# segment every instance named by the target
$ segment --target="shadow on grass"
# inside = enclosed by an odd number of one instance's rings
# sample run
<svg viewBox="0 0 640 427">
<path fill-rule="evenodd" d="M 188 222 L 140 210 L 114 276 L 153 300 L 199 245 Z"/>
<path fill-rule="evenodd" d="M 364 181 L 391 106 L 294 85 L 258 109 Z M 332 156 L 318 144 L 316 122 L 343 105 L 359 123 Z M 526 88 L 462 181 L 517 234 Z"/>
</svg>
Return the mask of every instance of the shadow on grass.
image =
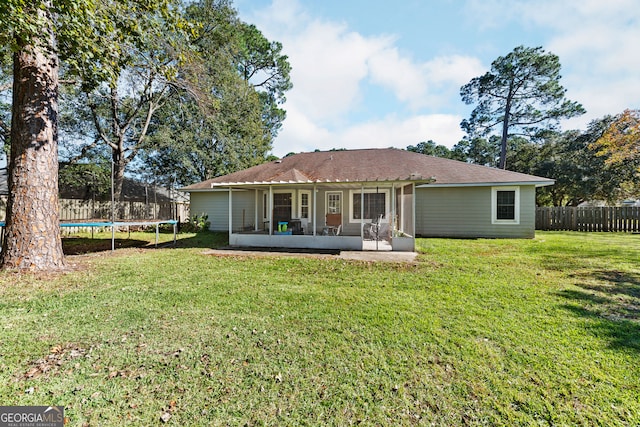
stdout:
<svg viewBox="0 0 640 427">
<path fill-rule="evenodd" d="M 112 242 L 111 238 L 65 237 L 62 240 L 62 244 L 65 255 L 75 255 L 93 253 L 108 251 L 112 250 Z M 175 248 L 205 248 L 209 249 L 222 247 L 228 245 L 228 237 L 227 233 L 206 232 L 201 232 L 189 237 L 179 234 L 177 236 Z M 120 238 L 115 238 L 115 249 L 130 248 L 155 248 L 155 233 L 151 233 L 148 240 L 129 238 L 124 239 Z M 158 244 L 158 248 L 169 248 L 174 247 L 173 239 L 167 242 L 162 242 Z M 168 234 L 168 232 L 162 232 L 162 234 Z"/>
<path fill-rule="evenodd" d="M 77 237 L 66 237 L 62 239 L 63 251 L 65 255 L 74 255 L 94 253 L 108 251 L 112 249 L 112 239 L 96 239 Z M 150 243 L 144 240 L 130 239 L 115 239 L 114 243 L 115 249 L 138 247 L 144 247 Z"/>
<path fill-rule="evenodd" d="M 195 234 L 194 236 L 186 238 L 181 238 L 179 233 L 176 243 L 176 248 L 196 248 L 217 249 L 228 245 L 228 233 L 204 231 Z"/>
<path fill-rule="evenodd" d="M 631 273 L 612 270 L 598 270 L 587 273 L 577 274 L 573 277 L 579 278 L 575 285 L 580 288 L 576 290 L 565 290 L 558 292 L 560 296 L 572 302 L 562 307 L 577 315 L 591 320 L 589 328 L 596 336 L 608 336 L 611 340 L 611 346 L 615 348 L 629 348 L 640 352 L 640 275 Z"/>
</svg>

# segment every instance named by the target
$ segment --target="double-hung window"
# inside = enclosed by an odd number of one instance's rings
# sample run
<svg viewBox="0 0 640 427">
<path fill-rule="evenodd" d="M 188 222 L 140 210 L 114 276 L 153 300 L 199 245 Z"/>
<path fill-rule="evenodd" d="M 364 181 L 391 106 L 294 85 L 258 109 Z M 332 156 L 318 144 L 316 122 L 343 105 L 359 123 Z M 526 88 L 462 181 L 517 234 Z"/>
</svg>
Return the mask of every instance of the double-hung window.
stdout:
<svg viewBox="0 0 640 427">
<path fill-rule="evenodd" d="M 520 220 L 520 214 L 519 210 L 520 202 L 519 198 L 520 194 L 519 187 L 492 187 L 492 224 L 519 224 Z"/>
</svg>

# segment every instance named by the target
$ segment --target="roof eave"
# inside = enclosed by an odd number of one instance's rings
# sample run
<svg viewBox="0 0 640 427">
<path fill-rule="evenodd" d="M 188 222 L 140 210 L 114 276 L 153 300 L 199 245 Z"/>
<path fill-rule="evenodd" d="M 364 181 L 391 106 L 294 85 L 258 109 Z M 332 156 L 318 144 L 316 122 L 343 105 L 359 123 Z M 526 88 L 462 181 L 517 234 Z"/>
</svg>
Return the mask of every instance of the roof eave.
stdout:
<svg viewBox="0 0 640 427">
<path fill-rule="evenodd" d="M 553 185 L 556 182 L 553 180 L 546 180 L 544 181 L 523 181 L 501 182 L 482 182 L 460 183 L 434 183 L 419 185 L 418 188 L 432 188 L 436 187 L 440 188 L 455 187 L 476 187 L 499 186 L 531 186 L 540 187 Z"/>
</svg>

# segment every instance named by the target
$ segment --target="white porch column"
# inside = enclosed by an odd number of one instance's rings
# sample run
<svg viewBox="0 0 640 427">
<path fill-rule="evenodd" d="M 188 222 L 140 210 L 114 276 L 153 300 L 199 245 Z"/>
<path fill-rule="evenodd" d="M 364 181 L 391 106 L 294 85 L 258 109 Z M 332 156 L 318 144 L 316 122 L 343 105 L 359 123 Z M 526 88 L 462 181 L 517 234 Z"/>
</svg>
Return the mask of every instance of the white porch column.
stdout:
<svg viewBox="0 0 640 427">
<path fill-rule="evenodd" d="M 397 229 L 399 227 L 399 223 L 397 222 L 396 213 L 397 200 L 396 195 L 396 189 L 395 184 L 392 183 L 391 200 L 391 213 L 392 211 L 391 225 L 390 223 L 392 237 L 395 230 L 393 229 L 394 225 L 394 221 Z"/>
<path fill-rule="evenodd" d="M 400 198 L 401 202 L 400 203 L 400 216 L 399 214 L 400 221 L 399 226 L 399 230 L 405 231 L 405 221 L 404 214 L 405 216 L 404 207 L 404 183 L 401 187 Z"/>
<path fill-rule="evenodd" d="M 313 194 L 313 225 L 312 223 L 313 229 L 313 236 L 316 236 L 317 222 L 316 223 L 317 215 L 317 191 L 316 184 L 314 183 L 312 192 Z"/>
<path fill-rule="evenodd" d="M 253 191 L 255 192 L 254 201 L 254 231 L 258 231 L 258 222 L 259 208 L 258 210 L 259 202 L 259 197 L 258 188 Z"/>
<path fill-rule="evenodd" d="M 268 214 L 269 226 L 269 235 L 272 235 L 273 233 L 274 226 L 273 221 L 273 188 L 271 184 L 269 187 L 269 195 L 268 206 L 269 210 Z"/>
<path fill-rule="evenodd" d="M 361 239 L 364 240 L 364 185 L 362 182 L 361 187 L 361 205 L 360 214 L 361 234 Z"/>
<path fill-rule="evenodd" d="M 233 220 L 232 216 L 233 212 L 232 207 L 232 187 L 229 187 L 228 206 L 228 213 L 229 217 L 228 219 L 229 237 L 230 239 L 233 232 L 232 230 Z"/>
<path fill-rule="evenodd" d="M 416 188 L 415 183 L 412 183 L 412 213 L 412 222 L 413 226 L 411 231 L 411 235 L 415 238 L 416 218 Z"/>
</svg>

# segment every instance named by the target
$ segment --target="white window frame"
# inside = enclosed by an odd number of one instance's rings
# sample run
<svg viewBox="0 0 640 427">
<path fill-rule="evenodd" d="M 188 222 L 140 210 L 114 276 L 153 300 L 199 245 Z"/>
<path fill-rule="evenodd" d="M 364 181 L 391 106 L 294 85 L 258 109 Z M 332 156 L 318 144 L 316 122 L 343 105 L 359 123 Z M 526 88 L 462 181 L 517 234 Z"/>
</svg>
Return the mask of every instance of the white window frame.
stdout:
<svg viewBox="0 0 640 427">
<path fill-rule="evenodd" d="M 341 191 L 327 191 L 325 195 L 325 214 L 329 214 L 338 213 L 342 215 L 343 213 L 344 208 L 343 207 L 344 203 L 343 196 L 343 192 Z M 329 196 L 333 194 L 338 194 L 340 197 L 340 212 L 330 212 L 329 209 Z"/>
<path fill-rule="evenodd" d="M 385 213 L 382 220 L 382 223 L 389 223 L 388 214 L 390 211 L 390 204 L 391 194 L 390 189 L 364 189 L 364 191 L 359 189 L 355 190 L 349 190 L 349 222 L 352 223 L 369 222 L 373 222 L 377 218 L 373 218 L 355 219 L 355 210 L 353 202 L 354 194 L 360 197 L 361 193 L 385 193 Z"/>
<path fill-rule="evenodd" d="M 298 195 L 298 218 L 302 219 L 303 197 L 303 195 L 307 194 L 307 199 L 308 205 L 306 206 L 308 210 L 308 215 L 306 219 L 310 221 L 311 221 L 312 217 L 311 204 L 312 203 L 311 198 L 311 191 L 309 190 L 299 190 Z"/>
<path fill-rule="evenodd" d="M 491 216 L 492 224 L 497 225 L 516 225 L 520 224 L 520 187 L 516 186 L 501 186 L 497 187 L 491 187 Z M 497 199 L 497 195 L 499 191 L 514 191 L 514 219 L 497 219 L 497 210 L 498 206 Z"/>
</svg>

